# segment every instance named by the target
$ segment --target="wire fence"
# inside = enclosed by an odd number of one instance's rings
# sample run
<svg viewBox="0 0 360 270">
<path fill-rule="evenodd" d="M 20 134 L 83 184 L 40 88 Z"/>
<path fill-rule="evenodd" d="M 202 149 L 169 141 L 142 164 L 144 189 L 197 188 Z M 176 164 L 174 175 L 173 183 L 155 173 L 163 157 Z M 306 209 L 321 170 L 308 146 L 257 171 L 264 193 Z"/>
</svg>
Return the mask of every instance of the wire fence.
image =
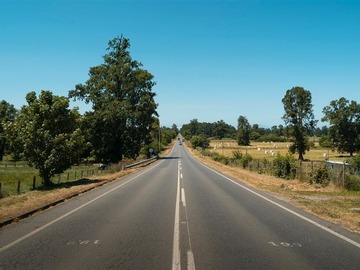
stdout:
<svg viewBox="0 0 360 270">
<path fill-rule="evenodd" d="M 23 193 L 30 191 L 44 188 L 42 181 L 36 170 L 30 167 L 24 162 L 18 162 L 2 161 L 0 164 L 0 198 Z M 116 172 L 149 163 L 159 158 L 156 156 L 149 159 L 142 160 L 135 162 L 125 161 L 110 165 L 100 164 L 87 164 L 76 166 L 61 174 L 55 176 L 51 179 L 52 185 L 61 185 L 70 186 L 97 181 L 96 179 L 90 181 L 88 177 L 94 176 L 102 174 Z"/>
<path fill-rule="evenodd" d="M 347 187 L 348 181 L 352 182 L 352 187 L 356 190 L 360 190 L 360 170 L 357 170 L 347 163 L 336 161 L 296 161 L 294 165 L 289 165 L 289 177 L 286 179 L 297 179 L 304 182 L 317 183 L 317 179 L 315 177 L 323 178 L 318 181 L 322 184 L 327 184 L 331 182 L 340 187 Z M 199 148 L 198 151 L 203 155 L 211 157 L 214 160 L 233 167 L 239 167 L 262 174 L 272 175 L 276 175 L 276 171 L 279 169 L 274 161 L 266 158 L 259 159 L 255 159 L 250 156 L 245 154 L 238 157 L 232 158 Z M 322 175 L 318 173 L 319 170 Z"/>
<path fill-rule="evenodd" d="M 44 188 L 42 180 L 35 172 L 31 173 L 26 172 L 24 173 L 19 172 L 15 174 L 7 174 L 2 171 L 0 175 L 0 197 L 6 197 L 11 195 L 15 195 L 30 191 Z M 82 180 L 87 177 L 95 175 L 104 173 L 106 171 L 99 168 L 94 168 L 82 169 L 74 169 L 65 173 L 54 176 L 51 180 L 54 185 L 60 185 L 65 184 L 72 185 L 76 185 L 78 181 Z"/>
</svg>

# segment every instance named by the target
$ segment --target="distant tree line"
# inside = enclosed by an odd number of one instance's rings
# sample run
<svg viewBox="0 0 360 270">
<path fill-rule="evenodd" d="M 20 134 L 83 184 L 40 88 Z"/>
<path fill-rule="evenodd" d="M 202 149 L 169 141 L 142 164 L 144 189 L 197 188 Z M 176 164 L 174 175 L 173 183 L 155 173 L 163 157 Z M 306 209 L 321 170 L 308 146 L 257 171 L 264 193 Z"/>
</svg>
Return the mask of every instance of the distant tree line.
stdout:
<svg viewBox="0 0 360 270">
<path fill-rule="evenodd" d="M 189 140 L 195 135 L 197 140 L 193 140 L 196 146 L 208 144 L 208 138 L 220 139 L 229 138 L 237 140 L 239 145 L 249 145 L 251 141 L 279 142 L 290 141 L 292 142 L 289 148 L 290 153 L 299 153 L 298 160 L 303 160 L 305 152 L 309 150 L 311 145 L 309 137 L 313 136 L 320 137 L 319 142 L 320 146 L 336 149 L 341 153 L 349 153 L 351 157 L 355 153 L 360 151 L 360 105 L 355 101 L 350 101 L 342 97 L 340 99 L 331 101 L 329 105 L 323 108 L 324 117 L 320 121 L 329 123 L 329 127 L 325 125 L 321 127 L 317 127 L 318 120 L 314 120 L 311 92 L 302 87 L 296 86 L 286 91 L 282 100 L 284 107 L 284 114 L 282 118 L 285 124 L 267 128 L 261 127 L 257 124 L 250 125 L 250 124 L 245 116 L 239 116 L 237 129 L 221 120 L 213 123 L 204 123 L 200 122 L 196 119 L 191 120 L 189 124 L 183 125 L 180 131 L 185 138 Z"/>
</svg>

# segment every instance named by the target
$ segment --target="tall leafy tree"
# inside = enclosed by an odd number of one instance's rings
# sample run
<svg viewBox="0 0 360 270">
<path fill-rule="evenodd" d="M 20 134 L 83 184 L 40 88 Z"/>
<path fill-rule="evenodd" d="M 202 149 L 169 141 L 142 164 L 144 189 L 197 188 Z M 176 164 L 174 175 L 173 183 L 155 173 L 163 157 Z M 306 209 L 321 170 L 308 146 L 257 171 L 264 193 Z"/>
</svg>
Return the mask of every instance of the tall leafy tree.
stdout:
<svg viewBox="0 0 360 270">
<path fill-rule="evenodd" d="M 306 90 L 302 87 L 297 86 L 287 91 L 282 101 L 284 105 L 285 112 L 282 118 L 287 126 L 289 134 L 292 138 L 292 144 L 289 149 L 291 153 L 297 152 L 299 155 L 299 160 L 304 160 L 304 156 L 305 152 L 309 150 L 310 146 L 308 138 L 308 134 L 313 131 L 318 121 L 314 120 L 311 92 Z"/>
<path fill-rule="evenodd" d="M 0 103 L 0 160 L 3 160 L 3 157 L 7 146 L 7 142 L 4 130 L 4 124 L 14 121 L 17 111 L 13 105 L 4 100 L 3 99 Z"/>
<path fill-rule="evenodd" d="M 331 139 L 333 146 L 337 148 L 339 152 L 343 153 L 345 152 L 350 153 L 351 157 L 354 153 L 360 150 L 360 105 L 355 101 L 349 101 L 343 97 L 338 100 L 334 100 L 330 102 L 330 105 L 323 108 L 323 112 L 325 116 L 322 119 L 322 121 L 329 121 L 330 125 L 328 130 L 330 139 Z"/>
<path fill-rule="evenodd" d="M 237 139 L 238 145 L 249 145 L 250 143 L 251 127 L 246 117 L 244 116 L 239 116 L 238 121 L 238 127 L 237 132 L 238 130 L 238 135 Z"/>
<path fill-rule="evenodd" d="M 5 128 L 7 136 L 11 144 L 19 150 L 21 146 L 21 152 L 24 158 L 28 161 L 29 165 L 37 169 L 43 181 L 44 185 L 50 185 L 52 176 L 63 172 L 79 161 L 82 154 L 86 147 L 85 141 L 78 126 L 80 117 L 77 109 L 69 109 L 69 102 L 68 98 L 53 95 L 50 91 L 41 91 L 39 98 L 34 91 L 27 94 L 26 98 L 28 105 L 23 106 L 17 116 L 14 122 L 8 124 Z"/>
<path fill-rule="evenodd" d="M 93 146 L 96 160 L 107 163 L 115 163 L 119 161 L 124 157 L 136 158 L 143 146 L 151 142 L 151 138 L 150 134 L 157 115 L 156 109 L 157 105 L 154 100 L 155 94 L 152 89 L 155 84 L 153 81 L 153 75 L 146 70 L 142 68 L 142 64 L 132 59 L 129 52 L 130 46 L 130 40 L 121 36 L 115 38 L 108 43 L 108 53 L 103 56 L 104 63 L 98 66 L 91 67 L 89 73 L 89 78 L 85 84 L 80 84 L 76 85 L 74 90 L 69 91 L 69 96 L 75 99 L 83 100 L 87 103 L 91 103 L 93 110 L 85 115 L 88 126 L 91 130 L 91 142 Z"/>
<path fill-rule="evenodd" d="M 212 136 L 220 139 L 227 138 L 233 138 L 236 133 L 236 129 L 232 126 L 226 123 L 222 120 L 213 123 L 213 132 Z"/>
<path fill-rule="evenodd" d="M 175 123 L 173 124 L 171 129 L 175 132 L 176 136 L 179 132 L 179 130 L 176 124 Z"/>
</svg>

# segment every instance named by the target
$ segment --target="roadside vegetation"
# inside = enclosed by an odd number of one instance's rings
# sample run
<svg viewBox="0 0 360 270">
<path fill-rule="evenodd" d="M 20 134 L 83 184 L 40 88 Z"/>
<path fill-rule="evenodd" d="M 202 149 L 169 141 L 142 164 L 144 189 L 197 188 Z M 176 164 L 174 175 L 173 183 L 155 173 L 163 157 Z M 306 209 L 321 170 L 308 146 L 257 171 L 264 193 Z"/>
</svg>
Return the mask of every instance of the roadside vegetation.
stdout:
<svg viewBox="0 0 360 270">
<path fill-rule="evenodd" d="M 193 156 L 209 166 L 218 170 L 231 177 L 256 188 L 269 192 L 278 199 L 286 201 L 315 215 L 340 225 L 356 233 L 360 233 L 360 191 L 356 191 L 340 187 L 331 182 L 324 185 L 322 182 L 322 173 L 313 178 L 321 181 L 319 182 L 313 182 L 296 179 L 290 179 L 277 177 L 274 172 L 271 174 L 261 173 L 247 169 L 244 169 L 241 163 L 237 166 L 230 165 L 218 160 L 211 155 L 204 155 L 202 151 L 199 149 L 190 149 Z M 283 165 L 288 163 L 286 161 L 280 163 L 278 168 L 290 168 Z M 269 159 L 265 159 L 268 164 L 277 159 L 275 156 L 271 161 Z M 289 157 L 290 161 L 294 159 Z"/>
<path fill-rule="evenodd" d="M 42 90 L 38 93 L 30 92 L 25 96 L 26 104 L 19 109 L 4 100 L 0 102 L 0 198 L 36 189 L 49 189 L 57 187 L 58 183 L 76 181 L 86 176 L 99 173 L 99 168 L 121 168 L 121 164 L 156 156 L 178 133 L 176 125 L 170 128 L 160 126 L 155 98 L 153 75 L 143 67 L 141 63 L 131 58 L 130 51 L 130 41 L 121 35 L 109 41 L 107 51 L 103 58 L 103 64 L 89 68 L 89 79 L 84 83 L 76 84 L 66 97 L 57 95 L 48 90 Z M 92 106 L 90 110 L 81 115 L 77 107 L 70 108 L 70 99 L 86 102 Z"/>
<path fill-rule="evenodd" d="M 286 91 L 282 101 L 284 105 L 284 114 L 282 118 L 286 124 L 265 128 L 257 124 L 251 125 L 245 116 L 239 115 L 237 128 L 231 126 L 222 121 L 212 123 L 200 122 L 196 119 L 191 120 L 188 124 L 183 125 L 180 132 L 186 139 L 194 155 L 202 161 L 232 176 L 260 189 L 273 192 L 275 196 L 282 198 L 317 215 L 360 233 L 360 105 L 355 101 L 350 101 L 343 97 L 333 101 L 323 109 L 324 116 L 321 120 L 325 124 L 318 128 L 319 120 L 314 119 L 312 108 L 311 92 L 301 87 L 294 87 Z M 196 136 L 196 143 L 191 139 Z"/>
</svg>

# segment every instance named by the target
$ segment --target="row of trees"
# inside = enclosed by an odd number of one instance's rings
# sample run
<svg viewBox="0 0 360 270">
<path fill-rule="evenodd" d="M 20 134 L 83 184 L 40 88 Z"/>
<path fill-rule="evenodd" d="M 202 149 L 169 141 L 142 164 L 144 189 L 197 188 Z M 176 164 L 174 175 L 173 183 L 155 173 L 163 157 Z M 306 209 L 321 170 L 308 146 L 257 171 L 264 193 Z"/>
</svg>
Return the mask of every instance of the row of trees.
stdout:
<svg viewBox="0 0 360 270">
<path fill-rule="evenodd" d="M 343 97 L 338 100 L 334 100 L 327 106 L 323 108 L 324 117 L 320 120 L 329 123 L 329 127 L 325 126 L 321 128 L 317 127 L 318 121 L 314 118 L 311 92 L 301 87 L 294 87 L 291 89 L 287 90 L 282 100 L 284 107 L 284 113 L 283 118 L 285 125 L 274 126 L 270 129 L 262 128 L 255 124 L 252 127 L 245 116 L 239 116 L 237 129 L 223 122 L 222 120 L 214 123 L 199 123 L 197 119 L 191 120 L 189 124 L 183 125 L 180 132 L 189 140 L 193 136 L 204 135 L 199 137 L 194 140 L 198 146 L 202 140 L 206 145 L 205 137 L 214 137 L 219 139 L 226 138 L 236 139 L 239 145 L 249 145 L 251 140 L 260 141 L 286 141 L 290 140 L 292 143 L 289 148 L 290 152 L 299 154 L 299 160 L 304 160 L 304 155 L 310 148 L 309 136 L 316 136 L 321 137 L 320 144 L 324 146 L 336 149 L 341 153 L 349 153 L 351 157 L 356 152 L 360 151 L 360 105 L 355 101 L 349 101 Z"/>
<path fill-rule="evenodd" d="M 57 96 L 50 91 L 43 91 L 37 96 L 35 92 L 31 92 L 26 95 L 27 104 L 17 112 L 13 106 L 4 101 L 0 104 L 0 115 L 1 119 L 0 132 L 0 159 L 4 154 L 5 150 L 11 152 L 14 158 L 22 158 L 39 171 L 45 185 L 50 185 L 51 177 L 64 171 L 84 158 L 92 156 L 97 162 L 106 163 L 116 163 L 125 158 L 136 158 L 145 147 L 157 143 L 160 129 L 157 111 L 157 105 L 154 100 L 155 94 L 152 89 L 155 84 L 152 74 L 142 68 L 142 64 L 132 59 L 129 52 L 130 46 L 129 40 L 121 36 L 115 38 L 108 43 L 108 53 L 103 56 L 104 63 L 89 69 L 89 79 L 83 84 L 77 84 L 74 90 L 69 90 L 69 97 Z M 81 116 L 77 108 L 69 109 L 70 99 L 81 100 L 92 105 L 92 110 Z"/>
<path fill-rule="evenodd" d="M 329 105 L 323 108 L 324 117 L 320 121 L 326 121 L 330 124 L 327 135 L 332 147 L 337 149 L 340 153 L 349 153 L 351 158 L 355 152 L 360 151 L 360 105 L 355 101 L 350 101 L 342 97 L 340 99 L 331 101 Z M 313 134 L 318 121 L 314 119 L 311 92 L 301 87 L 295 87 L 287 91 L 282 101 L 284 105 L 285 114 L 282 117 L 290 132 L 289 134 L 292 141 L 290 148 L 290 152 L 299 154 L 299 160 L 303 160 L 303 156 L 310 148 L 308 136 Z"/>
<path fill-rule="evenodd" d="M 185 124 L 181 127 L 180 131 L 183 136 L 187 139 L 190 140 L 192 136 L 199 135 L 204 135 L 209 138 L 209 137 L 213 137 L 218 139 L 229 138 L 233 138 L 235 137 L 237 132 L 235 128 L 235 127 L 232 126 L 226 123 L 222 120 L 212 123 L 204 122 L 200 122 L 196 119 L 192 119 L 189 124 Z"/>
</svg>

